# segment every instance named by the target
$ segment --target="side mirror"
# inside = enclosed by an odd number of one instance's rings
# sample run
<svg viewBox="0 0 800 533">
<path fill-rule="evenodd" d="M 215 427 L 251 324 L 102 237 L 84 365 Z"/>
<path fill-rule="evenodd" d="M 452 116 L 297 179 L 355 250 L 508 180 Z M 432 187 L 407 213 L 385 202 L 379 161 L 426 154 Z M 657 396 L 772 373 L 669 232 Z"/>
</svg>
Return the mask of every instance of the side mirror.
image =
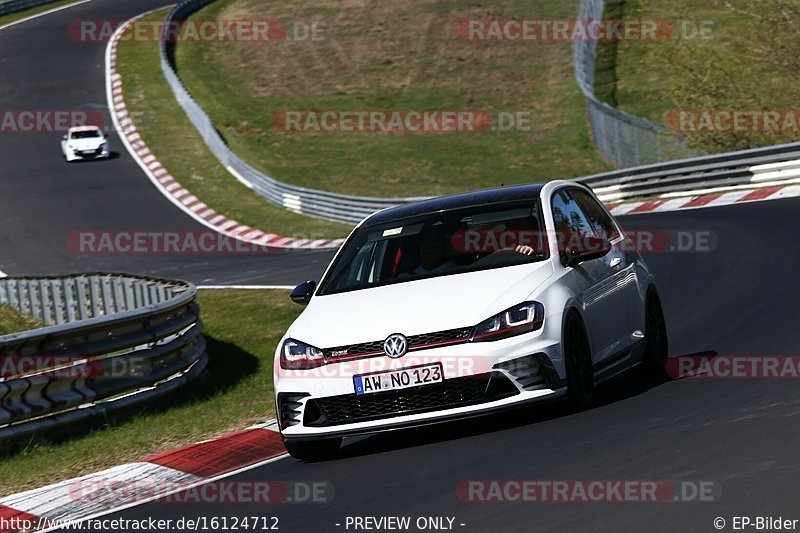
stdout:
<svg viewBox="0 0 800 533">
<path fill-rule="evenodd" d="M 68 138 L 67 134 L 65 134 L 62 136 L 62 140 L 65 140 L 65 142 Z"/>
<path fill-rule="evenodd" d="M 574 244 L 567 249 L 567 266 L 573 268 L 584 262 L 600 258 L 605 256 L 611 251 L 612 247 L 608 240 L 602 237 L 585 236 L 581 238 L 577 244 Z"/>
<path fill-rule="evenodd" d="M 302 305 L 307 305 L 310 301 L 316 289 L 316 281 L 310 280 L 299 285 L 292 290 L 290 298 L 293 302 Z"/>
</svg>

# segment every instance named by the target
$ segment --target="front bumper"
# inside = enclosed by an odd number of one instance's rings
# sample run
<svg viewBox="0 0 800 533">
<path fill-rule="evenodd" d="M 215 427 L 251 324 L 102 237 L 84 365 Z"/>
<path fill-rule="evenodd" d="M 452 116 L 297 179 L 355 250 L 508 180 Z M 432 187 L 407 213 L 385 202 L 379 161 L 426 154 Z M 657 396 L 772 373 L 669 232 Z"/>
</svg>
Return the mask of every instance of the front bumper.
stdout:
<svg viewBox="0 0 800 533">
<path fill-rule="evenodd" d="M 537 394 L 521 394 L 508 399 L 485 403 L 465 408 L 442 409 L 432 412 L 413 415 L 399 416 L 369 423 L 362 423 L 333 426 L 322 431 L 317 428 L 310 428 L 300 431 L 289 428 L 281 428 L 281 432 L 286 438 L 294 440 L 315 440 L 321 438 L 331 438 L 364 435 L 396 430 L 414 428 L 483 416 L 515 407 L 521 407 L 528 404 L 543 402 L 560 398 L 566 394 L 566 386 L 556 390 L 541 391 Z"/>
<path fill-rule="evenodd" d="M 68 153 L 67 158 L 72 161 L 75 160 L 90 160 L 105 159 L 110 157 L 110 150 L 102 150 L 78 151 L 68 149 Z"/>
<path fill-rule="evenodd" d="M 541 330 L 496 342 L 470 343 L 413 352 L 400 359 L 380 357 L 331 364 L 305 371 L 285 371 L 276 366 L 275 378 L 279 425 L 285 438 L 306 439 L 359 434 L 416 426 L 479 415 L 520 404 L 557 398 L 565 392 L 565 375 L 560 343 L 560 320 L 546 320 Z M 354 393 L 353 376 L 379 371 L 410 367 L 437 362 L 443 365 L 444 382 L 399 390 L 360 395 Z"/>
</svg>

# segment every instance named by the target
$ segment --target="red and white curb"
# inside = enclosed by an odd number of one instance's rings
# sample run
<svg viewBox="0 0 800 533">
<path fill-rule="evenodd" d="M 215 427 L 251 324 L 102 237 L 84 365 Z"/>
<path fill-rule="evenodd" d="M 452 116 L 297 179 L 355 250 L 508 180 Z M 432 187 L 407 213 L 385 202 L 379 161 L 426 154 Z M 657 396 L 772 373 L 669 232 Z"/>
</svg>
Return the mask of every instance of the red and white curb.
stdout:
<svg viewBox="0 0 800 533">
<path fill-rule="evenodd" d="M 749 184 L 716 187 L 703 190 L 675 192 L 664 194 L 657 198 L 627 203 L 612 203 L 620 187 L 616 186 L 602 187 L 595 190 L 599 198 L 605 202 L 612 213 L 616 216 L 721 206 L 749 202 L 770 200 L 800 196 L 800 161 L 786 161 L 753 166 L 748 169 L 752 175 Z"/>
<path fill-rule="evenodd" d="M 204 485 L 254 467 L 259 466 L 286 456 L 286 452 L 276 423 L 273 421 L 224 436 L 162 453 L 133 463 L 125 464 L 99 472 L 10 496 L 0 499 L 0 523 L 20 525 L 25 520 L 31 529 L 19 528 L 13 529 L 7 527 L 1 531 L 45 531 L 62 527 L 67 523 L 101 516 L 148 502 L 166 498 L 173 494 Z"/>
<path fill-rule="evenodd" d="M 701 208 L 777 199 L 800 196 L 800 184 L 790 186 L 773 186 L 756 189 L 738 190 L 727 192 L 710 192 L 690 197 L 672 198 L 662 198 L 637 202 L 614 204 L 608 205 L 609 210 L 616 216 Z"/>
<path fill-rule="evenodd" d="M 251 244 L 269 247 L 315 249 L 340 247 L 344 239 L 329 240 L 325 239 L 311 240 L 286 237 L 247 226 L 220 214 L 192 194 L 178 182 L 172 176 L 146 145 L 137 129 L 125 103 L 122 76 L 116 71 L 117 57 L 117 46 L 124 32 L 140 18 L 153 11 L 139 15 L 121 25 L 111 38 L 106 51 L 106 70 L 107 98 L 112 120 L 122 140 L 130 154 L 157 188 L 175 205 L 191 217 L 207 227 L 226 236 Z"/>
</svg>

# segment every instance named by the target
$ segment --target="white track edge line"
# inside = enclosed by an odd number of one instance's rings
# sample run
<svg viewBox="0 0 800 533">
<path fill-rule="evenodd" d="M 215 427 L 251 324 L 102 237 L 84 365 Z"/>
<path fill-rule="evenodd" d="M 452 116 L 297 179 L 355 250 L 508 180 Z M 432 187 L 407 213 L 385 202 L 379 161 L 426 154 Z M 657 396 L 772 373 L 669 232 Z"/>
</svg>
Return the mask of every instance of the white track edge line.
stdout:
<svg viewBox="0 0 800 533">
<path fill-rule="evenodd" d="M 203 285 L 196 287 L 200 290 L 223 290 L 227 289 L 238 290 L 290 290 L 295 288 L 294 286 L 274 285 L 217 285 L 201 286 Z"/>
<path fill-rule="evenodd" d="M 76 2 L 62 6 L 43 12 L 32 15 L 9 23 L 2 26 L 0 26 L 0 31 L 10 27 L 30 21 L 47 15 L 51 14 L 87 3 L 93 0 L 81 0 Z"/>
</svg>

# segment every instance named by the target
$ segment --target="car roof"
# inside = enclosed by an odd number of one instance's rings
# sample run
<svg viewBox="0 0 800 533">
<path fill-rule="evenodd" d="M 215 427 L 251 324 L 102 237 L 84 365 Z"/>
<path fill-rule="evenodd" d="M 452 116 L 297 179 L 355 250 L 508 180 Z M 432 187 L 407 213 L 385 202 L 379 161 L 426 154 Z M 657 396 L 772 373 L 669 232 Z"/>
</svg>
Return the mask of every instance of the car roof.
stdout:
<svg viewBox="0 0 800 533">
<path fill-rule="evenodd" d="M 500 204 L 517 201 L 538 199 L 544 183 L 531 184 L 494 188 L 443 196 L 395 207 L 390 208 L 377 212 L 364 221 L 363 226 L 370 226 L 399 219 L 468 207 L 495 204 Z"/>
</svg>

